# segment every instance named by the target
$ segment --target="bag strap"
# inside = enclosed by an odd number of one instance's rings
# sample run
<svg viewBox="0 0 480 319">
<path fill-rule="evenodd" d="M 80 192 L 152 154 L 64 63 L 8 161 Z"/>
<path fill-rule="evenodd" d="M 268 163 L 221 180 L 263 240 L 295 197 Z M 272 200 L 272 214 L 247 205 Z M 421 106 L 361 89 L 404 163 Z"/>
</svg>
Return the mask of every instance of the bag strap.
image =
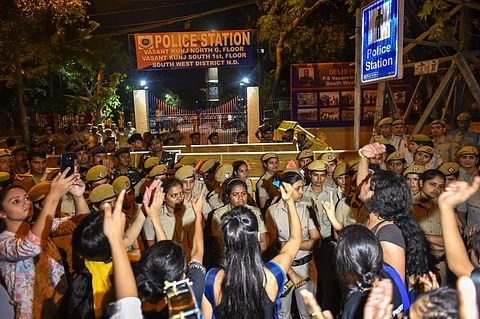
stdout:
<svg viewBox="0 0 480 319">
<path fill-rule="evenodd" d="M 410 306 L 410 301 L 408 293 L 405 284 L 398 273 L 393 267 L 386 265 L 385 265 L 381 268 L 387 273 L 388 273 L 395 283 L 401 296 L 402 301 L 403 305 L 403 312 L 405 312 L 409 310 Z"/>
<path fill-rule="evenodd" d="M 378 232 L 383 226 L 391 224 L 395 224 L 391 221 L 383 220 L 382 221 L 378 223 L 375 227 L 376 227 L 376 229 L 374 233 L 375 237 L 376 236 Z"/>
<path fill-rule="evenodd" d="M 275 302 L 276 304 L 275 318 L 277 319 L 278 317 L 278 312 L 281 308 L 281 302 L 280 297 L 283 291 L 285 278 L 285 275 L 282 269 L 274 262 L 271 261 L 267 263 L 266 262 L 265 266 L 274 276 L 277 282 L 278 288 L 278 290 Z"/>
<path fill-rule="evenodd" d="M 216 307 L 214 292 L 214 285 L 216 276 L 220 269 L 221 268 L 213 268 L 208 271 L 208 272 L 205 279 L 205 287 L 204 292 L 206 297 L 211 304 L 213 309 L 217 308 Z"/>
</svg>

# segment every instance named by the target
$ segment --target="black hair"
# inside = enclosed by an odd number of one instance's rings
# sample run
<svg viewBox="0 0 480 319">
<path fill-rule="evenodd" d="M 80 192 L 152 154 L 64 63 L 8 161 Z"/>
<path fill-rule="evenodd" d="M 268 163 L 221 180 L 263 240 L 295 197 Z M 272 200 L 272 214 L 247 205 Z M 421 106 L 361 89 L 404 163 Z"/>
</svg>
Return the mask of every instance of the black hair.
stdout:
<svg viewBox="0 0 480 319">
<path fill-rule="evenodd" d="M 171 282 L 180 280 L 186 266 L 186 262 L 185 253 L 182 246 L 170 240 L 163 240 L 156 243 L 146 251 L 135 269 L 139 298 L 147 300 L 152 303 L 156 303 L 165 297 L 164 292 L 164 285 L 165 281 Z"/>
<path fill-rule="evenodd" d="M 441 287 L 441 288 L 434 290 L 428 292 L 419 296 L 413 304 L 411 309 L 415 311 L 418 314 L 418 318 L 425 319 L 450 319 L 459 318 L 458 313 L 459 306 L 458 293 L 456 290 L 448 287 Z"/>
<path fill-rule="evenodd" d="M 103 231 L 103 220 L 104 216 L 103 212 L 99 212 L 95 213 L 92 213 L 80 221 L 73 234 L 72 241 L 72 246 L 75 253 L 91 261 L 105 261 L 111 257 L 111 249 L 108 240 Z"/>
<path fill-rule="evenodd" d="M 171 140 L 173 140 L 176 145 L 176 141 L 175 138 L 171 137 L 170 137 L 168 138 L 164 141 L 165 146 L 167 144 L 169 144 L 167 143 Z"/>
<path fill-rule="evenodd" d="M 42 150 L 38 149 L 34 149 L 29 153 L 28 158 L 29 162 L 30 161 L 35 157 L 44 158 L 46 159 L 46 153 Z"/>
<path fill-rule="evenodd" d="M 440 177 L 443 179 L 444 183 L 446 179 L 444 173 L 437 169 L 430 169 L 426 171 L 421 175 L 421 179 L 423 183 L 436 177 Z"/>
<path fill-rule="evenodd" d="M 167 194 L 169 190 L 175 186 L 180 185 L 183 189 L 183 185 L 182 182 L 174 177 L 170 177 L 170 178 L 165 179 L 162 184 L 164 194 Z"/>
<path fill-rule="evenodd" d="M 11 190 L 16 189 L 23 189 L 22 187 L 18 185 L 14 185 L 10 184 L 0 189 L 0 212 L 4 212 L 3 202 L 4 202 L 7 196 Z M 3 218 L 1 218 L 0 221 L 0 233 L 6 230 L 6 226 L 5 222 Z"/>
<path fill-rule="evenodd" d="M 385 144 L 387 157 L 391 154 L 395 152 L 396 150 L 394 146 L 390 144 Z"/>
<path fill-rule="evenodd" d="M 260 251 L 260 246 L 258 238 L 258 224 L 256 216 L 247 208 L 243 207 L 236 207 L 229 212 L 223 215 L 221 219 L 221 227 L 223 236 L 224 248 L 224 257 L 223 261 L 224 277 L 221 285 L 223 309 L 220 312 L 219 317 L 233 319 L 242 319 L 246 317 L 255 318 L 264 318 L 263 301 L 266 293 L 264 287 L 266 280 L 263 263 Z"/>
<path fill-rule="evenodd" d="M 244 165 L 248 167 L 247 163 L 245 161 L 241 160 L 237 161 L 236 160 L 233 164 L 233 170 L 235 175 L 238 175 L 238 171 L 240 167 Z"/>
<path fill-rule="evenodd" d="M 304 181 L 303 176 L 296 172 L 286 172 L 281 175 L 281 181 L 289 184 L 292 185 L 301 180 Z"/>
<path fill-rule="evenodd" d="M 371 178 L 370 190 L 374 192 L 371 198 L 367 200 L 364 207 L 367 214 L 372 213 L 376 214 L 383 219 L 389 221 L 393 221 L 400 229 L 404 238 L 406 246 L 405 252 L 406 266 L 406 272 L 408 275 L 421 274 L 428 272 L 428 263 L 427 258 L 429 250 L 429 246 L 424 232 L 416 220 L 410 212 L 412 203 L 412 195 L 406 180 L 399 174 L 392 171 L 382 170 L 375 173 Z"/>
<path fill-rule="evenodd" d="M 476 232 L 471 238 L 470 243 L 471 247 L 477 258 L 478 259 L 480 259 L 480 231 L 476 231 Z"/>
<path fill-rule="evenodd" d="M 414 141 L 416 140 L 412 141 L 419 145 L 424 146 L 428 146 L 433 148 L 434 146 L 433 141 Z"/>
<path fill-rule="evenodd" d="M 351 293 L 366 288 L 372 288 L 375 281 L 379 277 L 382 272 L 383 260 L 383 253 L 380 243 L 373 232 L 363 225 L 359 224 L 354 224 L 345 227 L 339 234 L 338 243 L 335 249 L 335 253 L 334 257 L 337 275 L 342 285 L 346 300 Z"/>
<path fill-rule="evenodd" d="M 247 190 L 247 186 L 245 182 L 241 179 L 237 177 L 233 177 L 235 178 L 230 178 L 224 181 L 223 185 L 225 185 L 223 190 L 222 192 L 222 196 L 224 204 L 229 204 L 229 197 L 234 187 L 240 185 L 244 186 L 246 192 Z"/>
</svg>

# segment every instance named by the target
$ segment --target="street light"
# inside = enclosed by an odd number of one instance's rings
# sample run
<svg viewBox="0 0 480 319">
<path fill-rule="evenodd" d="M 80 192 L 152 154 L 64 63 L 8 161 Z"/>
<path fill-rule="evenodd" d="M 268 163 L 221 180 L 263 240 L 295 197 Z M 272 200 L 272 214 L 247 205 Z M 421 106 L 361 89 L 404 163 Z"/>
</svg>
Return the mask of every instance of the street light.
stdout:
<svg viewBox="0 0 480 319">
<path fill-rule="evenodd" d="M 242 83 L 247 84 L 249 84 L 249 79 L 245 77 L 245 78 L 242 79 Z"/>
<path fill-rule="evenodd" d="M 146 81 L 144 80 L 143 79 L 140 83 L 140 87 L 141 85 L 142 87 L 146 85 Z"/>
</svg>

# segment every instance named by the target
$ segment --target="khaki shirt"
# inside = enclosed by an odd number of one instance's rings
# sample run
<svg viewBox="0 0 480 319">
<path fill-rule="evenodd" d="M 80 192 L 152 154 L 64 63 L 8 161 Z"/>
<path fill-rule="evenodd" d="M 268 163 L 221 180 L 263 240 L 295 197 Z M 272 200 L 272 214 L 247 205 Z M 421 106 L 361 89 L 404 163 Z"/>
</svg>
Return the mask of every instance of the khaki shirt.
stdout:
<svg viewBox="0 0 480 319">
<path fill-rule="evenodd" d="M 194 233 L 195 213 L 191 207 L 186 207 L 182 215 L 176 217 L 169 214 L 166 206 L 164 204 L 159 213 L 160 221 L 164 230 L 167 239 L 172 240 L 182 245 L 185 250 L 186 254 L 190 252 L 192 248 L 193 238 Z M 143 227 L 146 240 L 155 240 L 155 231 L 151 220 L 148 216 Z"/>
<path fill-rule="evenodd" d="M 445 162 L 450 162 L 454 161 L 455 153 L 458 149 L 458 145 L 456 143 L 449 140 L 444 136 L 438 140 L 434 140 L 434 148 L 436 155 L 440 156 L 443 160 Z"/>
<path fill-rule="evenodd" d="M 474 226 L 477 231 L 480 230 L 480 192 L 478 191 L 472 195 L 466 202 L 460 204 L 455 208 L 460 212 L 467 213 L 467 222 L 466 227 L 464 233 L 468 233 L 468 231 Z"/>
<path fill-rule="evenodd" d="M 357 199 L 356 195 L 351 195 L 353 196 L 344 197 L 337 203 L 335 211 L 336 211 L 336 217 L 338 221 L 342 222 L 344 227 L 352 224 L 359 223 L 363 224 L 367 218 L 362 209 L 363 205 L 361 201 Z"/>
<path fill-rule="evenodd" d="M 266 214 L 267 231 L 271 234 L 275 234 L 278 242 L 284 242 L 288 241 L 290 234 L 288 210 L 285 206 L 284 201 L 281 200 L 277 203 L 269 207 Z M 302 203 L 296 203 L 296 207 L 301 224 L 302 238 L 303 241 L 309 240 L 309 230 L 315 229 L 317 228 L 313 220 L 310 216 L 310 213 L 306 204 Z M 310 254 L 312 250 L 299 250 L 295 258 L 296 259 L 302 258 Z"/>
<path fill-rule="evenodd" d="M 459 174 L 458 181 L 465 181 L 469 183 L 472 183 L 475 177 L 476 176 L 478 175 L 475 170 L 470 174 L 468 173 L 461 167 L 459 171 Z"/>
<path fill-rule="evenodd" d="M 408 139 L 408 136 L 404 134 L 405 135 L 399 136 L 392 135 L 391 139 L 390 139 L 397 152 L 402 152 L 405 154 L 407 154 L 409 152 L 407 143 Z M 393 143 L 392 141 L 393 139 Z"/>
<path fill-rule="evenodd" d="M 317 214 L 317 218 L 320 224 L 320 233 L 323 239 L 331 236 L 331 232 L 332 226 L 327 216 L 324 212 L 323 207 L 321 203 L 323 201 L 329 201 L 330 191 L 334 191 L 334 199 L 336 195 L 336 189 L 329 189 L 324 186 L 322 190 L 318 196 L 312 191 L 311 185 L 309 185 L 304 188 L 303 202 L 307 202 L 313 207 L 314 207 Z"/>
<path fill-rule="evenodd" d="M 271 173 L 267 172 L 265 172 L 260 178 L 257 183 L 256 186 L 259 196 L 260 197 L 266 197 L 267 199 L 271 197 L 269 195 L 265 184 L 265 187 L 264 185 L 265 180 L 268 180 L 274 176 Z"/>
<path fill-rule="evenodd" d="M 442 231 L 440 219 L 440 214 L 438 206 L 436 201 L 424 203 L 420 201 L 420 197 L 418 197 L 413 201 L 411 210 L 413 214 L 426 234 L 433 235 L 442 235 Z"/>
</svg>

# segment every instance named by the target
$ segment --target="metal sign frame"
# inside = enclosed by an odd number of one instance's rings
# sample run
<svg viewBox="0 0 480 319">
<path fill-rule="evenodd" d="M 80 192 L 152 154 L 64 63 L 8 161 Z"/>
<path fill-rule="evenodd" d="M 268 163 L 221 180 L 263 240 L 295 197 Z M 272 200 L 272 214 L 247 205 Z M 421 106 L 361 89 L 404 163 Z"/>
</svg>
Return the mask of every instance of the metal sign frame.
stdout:
<svg viewBox="0 0 480 319">
<path fill-rule="evenodd" d="M 404 18 L 404 0 L 377 0 L 366 6 L 361 9 L 361 33 L 362 37 L 361 46 L 361 75 L 360 79 L 362 84 L 374 83 L 391 79 L 401 79 L 403 76 L 403 40 Z M 387 14 L 386 20 L 383 19 L 383 11 Z M 378 10 L 378 13 L 373 12 Z"/>
</svg>

